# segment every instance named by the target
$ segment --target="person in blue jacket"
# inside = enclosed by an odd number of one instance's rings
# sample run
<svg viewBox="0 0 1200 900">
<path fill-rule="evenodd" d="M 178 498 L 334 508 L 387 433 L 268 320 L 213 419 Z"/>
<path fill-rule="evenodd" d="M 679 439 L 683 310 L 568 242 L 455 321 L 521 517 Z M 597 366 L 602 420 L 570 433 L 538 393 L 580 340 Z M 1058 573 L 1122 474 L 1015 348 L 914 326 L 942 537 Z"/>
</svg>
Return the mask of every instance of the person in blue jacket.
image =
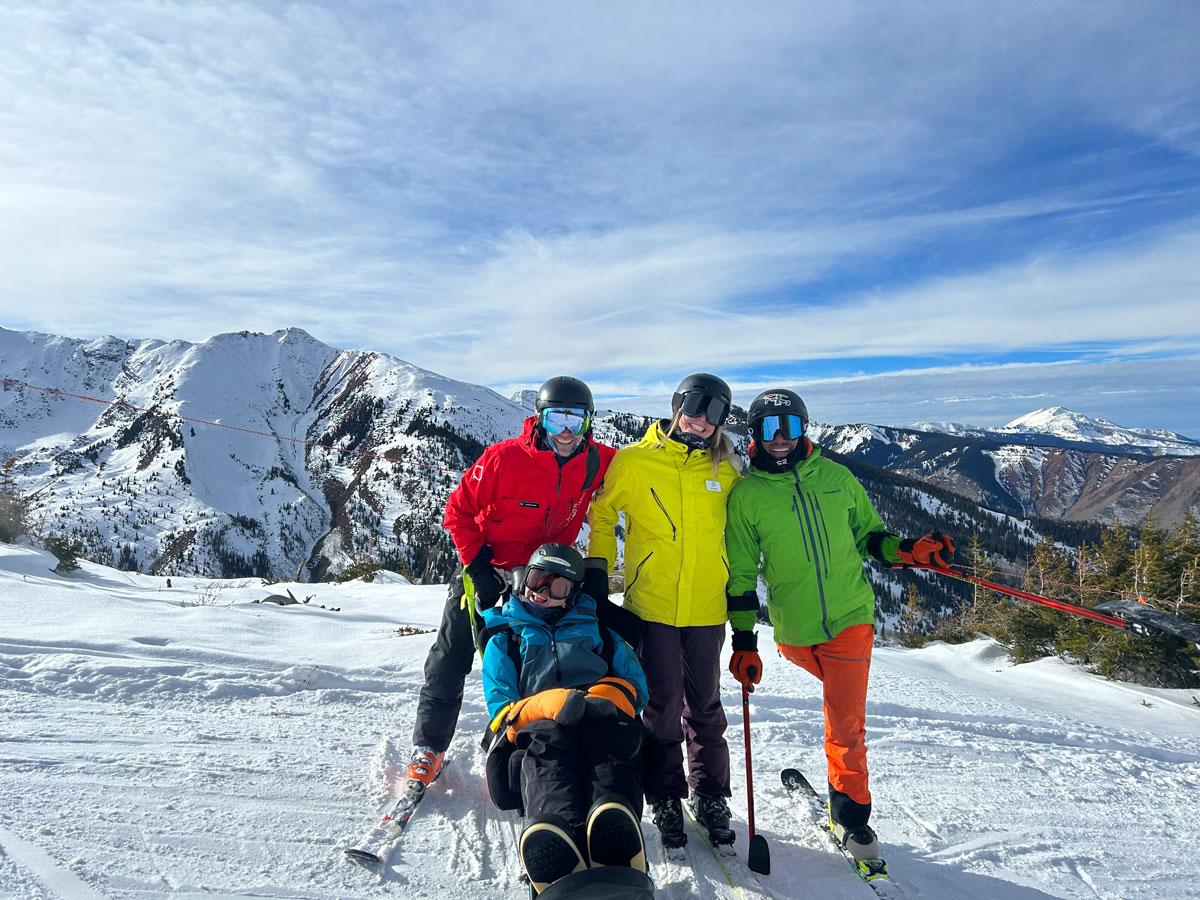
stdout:
<svg viewBox="0 0 1200 900">
<path fill-rule="evenodd" d="M 595 599 L 581 591 L 586 569 L 582 556 L 570 546 L 553 543 L 539 546 L 526 565 L 515 570 L 513 595 L 500 607 L 484 610 L 482 679 L 490 717 L 488 779 L 491 797 L 502 809 L 522 808 L 527 819 L 519 843 L 522 864 L 537 893 L 553 882 L 588 867 L 625 866 L 646 871 L 645 851 L 640 826 L 642 810 L 641 715 L 648 698 L 646 678 L 634 651 L 615 632 L 598 624 Z"/>
</svg>

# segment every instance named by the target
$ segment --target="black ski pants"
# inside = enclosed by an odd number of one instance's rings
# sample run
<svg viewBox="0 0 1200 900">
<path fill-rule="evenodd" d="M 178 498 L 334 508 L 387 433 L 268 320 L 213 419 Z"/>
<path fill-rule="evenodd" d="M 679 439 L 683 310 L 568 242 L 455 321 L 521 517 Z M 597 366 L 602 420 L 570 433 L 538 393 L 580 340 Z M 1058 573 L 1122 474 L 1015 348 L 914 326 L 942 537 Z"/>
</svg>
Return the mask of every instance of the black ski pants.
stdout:
<svg viewBox="0 0 1200 900">
<path fill-rule="evenodd" d="M 517 736 L 516 748 L 523 752 L 519 773 L 520 784 L 512 787 L 521 791 L 526 818 L 557 814 L 578 830 L 577 839 L 582 840 L 586 815 L 596 801 L 608 794 L 618 794 L 639 819 L 642 813 L 641 722 L 623 715 L 610 715 L 597 718 L 585 718 L 573 726 L 561 726 L 550 720 L 539 721 L 524 728 Z"/>
<path fill-rule="evenodd" d="M 679 627 L 647 621 L 640 657 L 648 681 L 649 701 L 643 716 L 648 737 L 659 745 L 646 754 L 645 794 L 652 803 L 662 799 L 687 797 L 689 786 L 693 792 L 710 796 L 730 796 L 730 757 L 725 735 L 727 721 L 720 695 L 721 653 L 725 638 L 724 625 Z M 686 775 L 684 765 L 684 744 L 686 740 L 688 764 Z"/>
<path fill-rule="evenodd" d="M 427 746 L 440 753 L 448 748 L 455 731 L 461 708 L 466 677 L 470 673 L 476 653 L 471 620 L 473 612 L 461 606 L 464 589 L 461 566 L 451 581 L 446 604 L 433 646 L 429 650 L 424 669 L 424 683 L 420 691 L 413 735 L 413 746 Z"/>
</svg>

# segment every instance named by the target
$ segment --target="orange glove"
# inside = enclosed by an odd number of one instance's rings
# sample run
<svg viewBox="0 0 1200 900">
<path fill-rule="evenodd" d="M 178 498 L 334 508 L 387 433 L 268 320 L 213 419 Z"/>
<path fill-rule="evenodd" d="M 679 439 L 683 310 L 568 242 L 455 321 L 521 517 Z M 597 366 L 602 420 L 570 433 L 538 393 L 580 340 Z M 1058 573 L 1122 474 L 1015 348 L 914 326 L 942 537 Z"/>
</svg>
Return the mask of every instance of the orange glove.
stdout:
<svg viewBox="0 0 1200 900">
<path fill-rule="evenodd" d="M 635 707 L 636 691 L 632 684 L 625 680 L 614 676 L 607 676 L 588 688 L 586 697 L 587 703 L 587 714 L 594 717 L 608 715 L 618 710 L 631 718 L 636 717 Z"/>
<path fill-rule="evenodd" d="M 948 556 L 955 552 L 954 542 L 949 535 L 939 532 L 935 532 L 923 536 L 915 540 L 909 539 L 902 541 L 897 550 L 901 565 L 909 566 L 918 565 L 926 566 L 935 565 L 942 568 L 948 568 L 948 562 L 940 555 L 944 550 Z"/>
<path fill-rule="evenodd" d="M 583 692 L 576 689 L 554 688 L 548 689 L 517 701 L 508 713 L 507 722 L 507 736 L 510 741 L 515 741 L 517 733 L 531 723 L 543 720 L 552 720 L 562 725 L 573 725 L 579 722 L 585 712 L 586 698 Z"/>
<path fill-rule="evenodd" d="M 730 674 L 748 691 L 753 692 L 755 685 L 761 682 L 763 667 L 761 659 L 757 651 L 757 635 L 752 631 L 738 631 L 734 630 L 732 640 L 733 653 L 729 666 Z"/>
</svg>

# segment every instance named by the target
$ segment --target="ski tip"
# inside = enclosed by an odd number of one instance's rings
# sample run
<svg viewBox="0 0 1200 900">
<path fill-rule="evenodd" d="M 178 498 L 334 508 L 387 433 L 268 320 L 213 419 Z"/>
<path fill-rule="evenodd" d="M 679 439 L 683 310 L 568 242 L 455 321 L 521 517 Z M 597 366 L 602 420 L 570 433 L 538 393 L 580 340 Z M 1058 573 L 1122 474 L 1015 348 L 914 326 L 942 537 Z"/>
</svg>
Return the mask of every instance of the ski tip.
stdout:
<svg viewBox="0 0 1200 900">
<path fill-rule="evenodd" d="M 377 865 L 383 863 L 379 856 L 368 851 L 353 847 L 344 849 L 344 855 L 350 860 L 360 863 L 370 865 Z"/>
<path fill-rule="evenodd" d="M 794 768 L 788 768 L 781 771 L 781 781 L 786 785 L 793 782 L 801 782 L 805 780 L 801 772 Z"/>
</svg>

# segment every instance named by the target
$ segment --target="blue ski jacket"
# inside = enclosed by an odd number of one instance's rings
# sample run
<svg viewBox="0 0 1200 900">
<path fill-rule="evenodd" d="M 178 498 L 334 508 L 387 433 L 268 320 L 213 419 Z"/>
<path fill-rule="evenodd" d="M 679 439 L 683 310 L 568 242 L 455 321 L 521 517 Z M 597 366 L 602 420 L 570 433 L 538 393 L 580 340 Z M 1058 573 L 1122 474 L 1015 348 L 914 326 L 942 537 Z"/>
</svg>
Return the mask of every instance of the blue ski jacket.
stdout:
<svg viewBox="0 0 1200 900">
<path fill-rule="evenodd" d="M 648 701 L 648 689 L 644 672 L 632 648 L 609 628 L 613 652 L 611 672 L 603 654 L 603 645 L 595 602 L 588 594 L 580 594 L 574 606 L 552 625 L 535 616 L 515 597 L 510 597 L 501 607 L 482 610 L 482 616 L 486 629 L 505 629 L 494 634 L 486 645 L 483 657 L 482 677 L 489 716 L 494 717 L 508 704 L 551 688 L 586 688 L 607 675 L 613 675 L 631 683 L 637 694 L 635 706 L 639 715 Z M 516 640 L 521 663 L 519 676 L 509 651 L 510 640 Z"/>
</svg>

